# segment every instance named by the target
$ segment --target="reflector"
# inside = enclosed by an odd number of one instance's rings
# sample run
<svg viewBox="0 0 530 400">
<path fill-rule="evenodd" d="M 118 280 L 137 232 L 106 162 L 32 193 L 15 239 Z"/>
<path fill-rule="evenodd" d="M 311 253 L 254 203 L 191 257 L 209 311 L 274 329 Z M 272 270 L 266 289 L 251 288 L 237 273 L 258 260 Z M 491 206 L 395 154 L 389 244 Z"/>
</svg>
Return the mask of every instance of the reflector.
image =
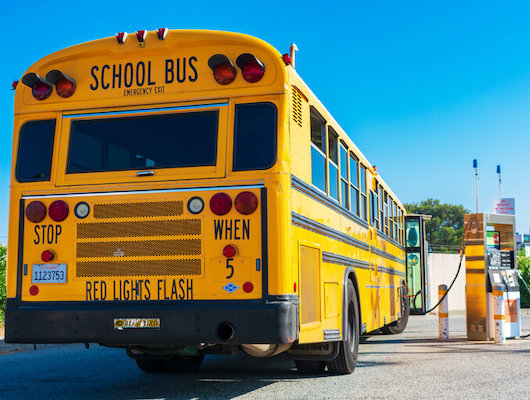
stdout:
<svg viewBox="0 0 530 400">
<path fill-rule="evenodd" d="M 243 291 L 247 293 L 249 293 L 253 291 L 253 284 L 250 282 L 245 282 L 243 285 Z"/>
<path fill-rule="evenodd" d="M 228 245 L 224 247 L 223 251 L 223 255 L 228 258 L 233 258 L 237 253 L 237 247 L 236 247 L 233 245 Z"/>
<path fill-rule="evenodd" d="M 39 288 L 35 285 L 34 285 L 30 287 L 29 291 L 30 295 L 32 295 L 33 296 L 38 294 L 39 290 Z"/>
<path fill-rule="evenodd" d="M 50 250 L 46 250 L 42 252 L 41 256 L 41 260 L 44 262 L 48 262 L 52 261 L 55 257 L 54 252 Z"/>
</svg>

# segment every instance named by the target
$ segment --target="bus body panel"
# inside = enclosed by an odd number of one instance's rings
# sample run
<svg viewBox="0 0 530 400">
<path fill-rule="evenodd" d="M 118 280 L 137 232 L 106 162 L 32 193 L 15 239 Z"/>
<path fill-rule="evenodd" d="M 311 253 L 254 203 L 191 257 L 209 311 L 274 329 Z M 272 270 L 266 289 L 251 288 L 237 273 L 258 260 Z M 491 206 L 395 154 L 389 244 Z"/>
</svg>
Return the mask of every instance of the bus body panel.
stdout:
<svg viewBox="0 0 530 400">
<path fill-rule="evenodd" d="M 217 330 L 222 323 L 230 323 L 237 329 L 231 343 L 316 343 L 343 340 L 345 271 L 353 267 L 358 291 L 361 332 L 373 331 L 400 318 L 400 290 L 404 277 L 404 252 L 399 233 L 385 234 L 383 225 L 376 229 L 371 220 L 370 195 L 382 188 L 400 210 L 402 205 L 363 155 L 294 70 L 284 62 L 279 52 L 261 40 L 238 34 L 203 31 L 170 31 L 166 40 L 158 40 L 155 32 L 149 32 L 145 44 L 140 44 L 132 34 L 123 45 L 111 37 L 68 48 L 39 60 L 28 71 L 43 75 L 55 68 L 76 79 L 77 89 L 73 98 L 61 99 L 54 93 L 45 101 L 34 100 L 30 89 L 20 84 L 15 95 L 13 162 L 17 159 L 19 132 L 27 121 L 52 119 L 56 121 L 50 180 L 22 183 L 16 180 L 14 166 L 11 182 L 9 242 L 18 244 L 8 248 L 8 298 L 6 320 L 6 341 L 34 343 L 59 342 L 97 342 L 114 346 L 222 343 Z M 193 113 L 202 110 L 215 110 L 219 116 L 216 165 L 203 167 L 154 169 L 152 176 L 137 176 L 143 169 L 97 172 L 67 173 L 72 125 L 78 121 Z M 311 183 L 311 112 L 319 113 L 366 170 L 366 217 L 356 214 Z M 277 109 L 276 160 L 268 169 L 236 171 L 234 163 L 236 107 L 251 103 L 272 103 Z M 218 85 L 207 62 L 213 54 L 225 54 L 233 63 L 242 53 L 251 53 L 266 65 L 264 79 L 256 83 L 245 82 L 239 69 L 231 85 Z M 227 216 L 215 217 L 209 209 L 209 202 L 214 193 L 225 192 L 233 199 L 244 189 L 256 194 L 260 203 L 254 215 L 241 216 L 233 208 Z M 67 201 L 71 216 L 58 224 L 48 218 L 36 225 L 25 219 L 23 208 L 36 199 L 49 206 L 56 199 Z M 34 273 L 46 270 L 38 266 L 42 251 L 50 249 L 57 254 L 56 264 L 66 264 L 67 283 L 38 283 L 39 294 L 30 294 Z M 122 318 L 160 319 L 160 330 L 117 330 L 112 321 Z M 118 213 L 103 219 L 91 215 L 81 222 L 72 212 L 81 200 L 94 208 L 118 209 Z M 182 215 L 125 215 L 124 211 L 136 206 L 151 211 L 181 202 Z M 171 267 L 160 276 L 156 270 L 168 260 L 200 260 L 191 273 L 175 274 Z M 163 235 L 167 226 L 185 220 L 200 221 L 200 233 L 186 231 L 181 235 Z M 191 197 L 198 195 L 205 201 L 205 211 L 197 217 L 190 214 L 186 207 Z M 221 253 L 227 244 L 237 245 L 238 253 L 232 262 Z M 194 254 L 160 254 L 170 248 Z M 149 235 L 132 236 L 131 231 L 153 230 Z M 242 291 L 246 281 L 254 284 L 251 293 Z M 115 271 L 113 276 L 97 276 L 104 269 Z M 235 237 L 236 224 L 245 238 Z M 328 164 L 331 153 L 325 152 L 324 159 Z M 139 275 L 146 267 L 150 274 Z"/>
</svg>

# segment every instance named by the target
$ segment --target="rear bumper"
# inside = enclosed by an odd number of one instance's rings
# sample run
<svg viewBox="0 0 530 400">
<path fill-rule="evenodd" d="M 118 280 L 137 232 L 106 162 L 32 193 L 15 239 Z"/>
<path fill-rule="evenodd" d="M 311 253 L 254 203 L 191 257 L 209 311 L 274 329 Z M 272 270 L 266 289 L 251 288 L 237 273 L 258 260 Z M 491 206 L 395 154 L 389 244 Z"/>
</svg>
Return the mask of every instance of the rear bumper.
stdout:
<svg viewBox="0 0 530 400">
<path fill-rule="evenodd" d="M 235 333 L 229 343 L 235 344 L 254 343 L 291 343 L 298 339 L 298 296 L 278 296 L 263 300 L 239 301 L 197 301 L 101 302 L 96 303 L 76 302 L 22 302 L 7 298 L 6 311 L 6 343 L 87 343 L 92 342 L 114 346 L 214 343 L 225 343 L 218 336 L 217 331 L 220 324 L 229 323 L 234 327 Z M 160 318 L 160 329 L 138 328 L 118 330 L 114 328 L 114 318 Z"/>
</svg>

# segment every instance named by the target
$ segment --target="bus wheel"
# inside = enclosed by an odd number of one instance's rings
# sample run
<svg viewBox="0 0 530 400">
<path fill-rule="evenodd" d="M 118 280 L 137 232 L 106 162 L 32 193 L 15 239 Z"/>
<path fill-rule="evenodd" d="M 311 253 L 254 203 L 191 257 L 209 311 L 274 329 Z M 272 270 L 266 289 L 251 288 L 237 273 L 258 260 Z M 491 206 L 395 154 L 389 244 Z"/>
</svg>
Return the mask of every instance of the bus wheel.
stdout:
<svg viewBox="0 0 530 400">
<path fill-rule="evenodd" d="M 331 373 L 338 374 L 349 374 L 353 372 L 357 363 L 359 340 L 359 333 L 358 329 L 359 325 L 359 311 L 357 300 L 356 292 L 352 282 L 348 279 L 347 284 L 347 307 L 343 312 L 347 312 L 347 327 L 346 332 L 343 333 L 343 340 L 339 344 L 339 353 L 334 360 L 327 362 L 328 369 Z"/>
<path fill-rule="evenodd" d="M 204 355 L 197 355 L 195 356 L 174 357 L 166 361 L 167 367 L 169 372 L 175 373 L 186 372 L 193 372 L 198 371 L 204 359 Z"/>
<path fill-rule="evenodd" d="M 381 329 L 384 334 L 397 334 L 402 333 L 405 329 L 407 325 L 410 313 L 410 301 L 409 297 L 406 297 L 406 294 L 401 296 L 401 318 L 394 322 L 390 324 L 386 325 Z"/>
<path fill-rule="evenodd" d="M 166 363 L 166 360 L 160 359 L 135 359 L 138 366 L 142 371 L 149 373 L 158 373 L 167 372 L 168 370 Z"/>
<path fill-rule="evenodd" d="M 323 373 L 327 364 L 323 361 L 319 361 L 299 360 L 295 360 L 296 367 L 299 373 L 303 374 L 312 375 L 318 375 Z"/>
</svg>

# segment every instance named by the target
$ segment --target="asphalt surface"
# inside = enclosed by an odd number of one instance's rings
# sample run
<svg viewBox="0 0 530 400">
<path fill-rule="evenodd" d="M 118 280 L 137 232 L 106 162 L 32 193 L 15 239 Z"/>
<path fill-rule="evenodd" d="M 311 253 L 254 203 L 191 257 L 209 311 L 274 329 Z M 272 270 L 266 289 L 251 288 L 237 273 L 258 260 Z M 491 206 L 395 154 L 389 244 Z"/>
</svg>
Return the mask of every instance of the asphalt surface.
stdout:
<svg viewBox="0 0 530 400">
<path fill-rule="evenodd" d="M 437 316 L 412 316 L 405 334 L 389 336 L 381 335 L 368 337 L 360 347 L 359 362 L 353 375 L 333 376 L 326 373 L 320 376 L 302 376 L 296 372 L 293 362 L 281 356 L 259 360 L 244 356 L 207 356 L 199 373 L 183 374 L 148 374 L 141 372 L 123 350 L 105 348 L 95 345 L 86 350 L 83 345 L 49 346 L 20 346 L 23 350 L 15 350 L 16 346 L 0 344 L 0 399 L 250 399 L 373 399 L 377 398 L 410 399 L 530 399 L 530 338 L 510 340 L 505 344 L 465 342 L 465 316 L 450 316 L 450 340 L 445 342 L 438 341 Z M 530 332 L 530 315 L 523 318 L 523 333 Z"/>
</svg>

